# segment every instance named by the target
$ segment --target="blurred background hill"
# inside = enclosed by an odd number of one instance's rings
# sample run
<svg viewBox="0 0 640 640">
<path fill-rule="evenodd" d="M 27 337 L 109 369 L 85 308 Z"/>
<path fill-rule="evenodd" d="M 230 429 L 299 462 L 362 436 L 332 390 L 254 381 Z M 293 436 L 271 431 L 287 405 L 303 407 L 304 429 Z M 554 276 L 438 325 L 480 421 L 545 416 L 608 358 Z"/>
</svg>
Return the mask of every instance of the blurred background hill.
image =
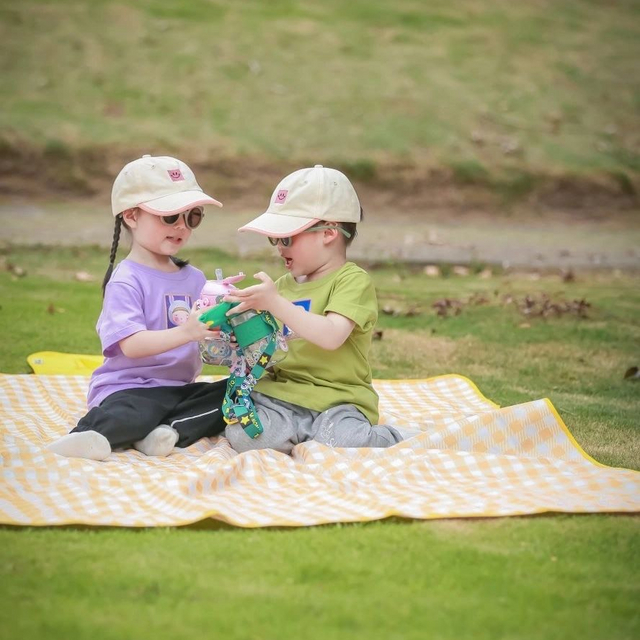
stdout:
<svg viewBox="0 0 640 640">
<path fill-rule="evenodd" d="M 635 0 L 401 0 L 245 1 L 215 0 L 90 0 L 0 0 L 1 37 L 0 196 L 39 198 L 97 198 L 105 207 L 113 177 L 125 162 L 143 153 L 178 155 L 194 167 L 203 185 L 233 207 L 263 208 L 275 184 L 287 171 L 318 162 L 343 169 L 355 182 L 364 200 L 399 213 L 483 211 L 495 216 L 567 215 L 637 226 L 640 183 L 640 4 Z"/>
<path fill-rule="evenodd" d="M 76 173 L 59 175 L 60 184 L 83 188 L 82 173 L 100 169 L 111 156 L 129 156 L 142 150 L 166 150 L 215 166 L 229 159 L 229 171 L 260 171 L 263 163 L 294 165 L 319 159 L 341 165 L 361 179 L 384 179 L 387 165 L 443 171 L 459 182 L 501 183 L 502 188 L 527 191 L 539 176 L 611 176 L 623 189 L 632 190 L 640 167 L 640 4 L 634 0 L 534 0 L 526 2 L 507 0 L 340 0 L 306 1 L 142 0 L 135 2 L 62 0 L 9 2 L 1 1 L 3 106 L 0 122 L 3 162 L 30 163 L 39 157 L 64 163 L 74 157 L 83 159 Z"/>
</svg>

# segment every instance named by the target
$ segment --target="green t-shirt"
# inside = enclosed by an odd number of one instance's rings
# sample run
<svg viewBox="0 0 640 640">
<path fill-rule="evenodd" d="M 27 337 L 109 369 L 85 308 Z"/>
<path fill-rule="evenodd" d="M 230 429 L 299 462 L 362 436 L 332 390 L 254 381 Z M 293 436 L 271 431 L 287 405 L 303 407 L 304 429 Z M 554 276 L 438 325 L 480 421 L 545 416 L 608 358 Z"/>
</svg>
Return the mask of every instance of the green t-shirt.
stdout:
<svg viewBox="0 0 640 640">
<path fill-rule="evenodd" d="M 298 405 L 316 411 L 324 411 L 334 406 L 353 403 L 374 425 L 378 423 L 378 397 L 373 388 L 369 356 L 373 328 L 377 320 L 378 310 L 375 289 L 370 276 L 354 263 L 347 262 L 343 267 L 315 281 L 297 283 L 290 273 L 277 280 L 276 285 L 280 294 L 287 299 L 313 313 L 323 315 L 329 312 L 335 312 L 355 322 L 355 327 L 345 342 L 336 351 L 325 350 L 301 338 L 290 340 L 288 355 L 256 384 L 255 390 L 268 396 Z"/>
</svg>

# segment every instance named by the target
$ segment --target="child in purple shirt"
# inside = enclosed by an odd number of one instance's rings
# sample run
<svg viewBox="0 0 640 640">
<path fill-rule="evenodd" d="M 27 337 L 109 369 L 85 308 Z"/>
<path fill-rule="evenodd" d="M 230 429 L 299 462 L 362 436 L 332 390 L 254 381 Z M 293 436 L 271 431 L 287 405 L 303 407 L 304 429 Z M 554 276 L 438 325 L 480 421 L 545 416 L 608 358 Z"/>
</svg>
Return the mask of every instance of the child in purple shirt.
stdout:
<svg viewBox="0 0 640 640">
<path fill-rule="evenodd" d="M 206 280 L 201 271 L 174 256 L 188 240 L 192 232 L 203 220 L 203 205 L 223 206 L 202 191 L 188 166 L 175 158 L 143 156 L 125 166 L 115 180 L 112 193 L 112 208 L 115 224 L 109 267 L 103 282 L 103 307 L 97 326 L 105 362 L 92 374 L 88 395 L 88 412 L 71 432 L 49 445 L 49 450 L 64 456 L 104 460 L 114 448 L 133 447 L 146 455 L 167 456 L 175 446 L 185 447 L 203 437 L 216 435 L 224 430 L 225 424 L 220 410 L 226 387 L 226 380 L 211 384 L 193 382 L 202 368 L 197 342 L 212 334 L 192 309 Z M 130 254 L 113 269 L 122 225 L 130 232 L 132 241 Z"/>
</svg>

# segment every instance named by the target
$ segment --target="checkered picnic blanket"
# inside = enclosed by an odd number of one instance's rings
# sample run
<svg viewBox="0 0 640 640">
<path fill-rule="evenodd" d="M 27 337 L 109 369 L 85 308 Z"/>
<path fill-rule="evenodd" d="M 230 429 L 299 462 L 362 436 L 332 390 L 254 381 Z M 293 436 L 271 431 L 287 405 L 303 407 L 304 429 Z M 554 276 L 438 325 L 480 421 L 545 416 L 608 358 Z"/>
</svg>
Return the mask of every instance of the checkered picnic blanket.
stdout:
<svg viewBox="0 0 640 640">
<path fill-rule="evenodd" d="M 134 450 L 115 453 L 102 462 L 65 458 L 46 451 L 44 445 L 67 431 L 85 411 L 86 377 L 60 376 L 0 375 L 0 523 L 24 525 L 58 525 L 76 523 L 133 527 L 181 525 L 212 517 L 242 527 L 311 525 L 332 522 L 368 521 L 394 515 L 417 519 L 517 515 L 544 512 L 632 512 L 640 510 L 640 473 L 601 466 L 579 447 L 548 399 L 502 408 L 485 398 L 469 379 L 453 375 L 424 380 L 376 381 L 383 422 L 420 428 L 424 433 L 388 449 L 332 449 L 312 441 L 296 446 L 291 456 L 268 450 L 236 454 L 224 438 L 204 439 L 165 458 L 149 458 Z"/>
</svg>

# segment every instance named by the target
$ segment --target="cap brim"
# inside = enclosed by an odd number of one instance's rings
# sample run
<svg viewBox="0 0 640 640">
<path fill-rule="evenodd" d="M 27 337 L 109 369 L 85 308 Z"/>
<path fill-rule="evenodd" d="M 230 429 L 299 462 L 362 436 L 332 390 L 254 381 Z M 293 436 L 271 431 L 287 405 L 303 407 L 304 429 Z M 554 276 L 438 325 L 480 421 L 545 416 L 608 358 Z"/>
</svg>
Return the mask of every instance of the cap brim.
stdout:
<svg viewBox="0 0 640 640">
<path fill-rule="evenodd" d="M 220 207 L 224 206 L 220 202 L 203 193 L 202 191 L 194 190 L 172 194 L 139 204 L 138 206 L 145 211 L 157 215 L 168 215 L 178 213 L 197 206 L 214 205 Z"/>
<path fill-rule="evenodd" d="M 288 237 L 299 233 L 317 223 L 320 220 L 316 218 L 310 219 L 307 217 L 300 217 L 288 215 L 282 215 L 270 213 L 265 213 L 238 229 L 241 231 L 251 231 L 272 237 Z"/>
</svg>

